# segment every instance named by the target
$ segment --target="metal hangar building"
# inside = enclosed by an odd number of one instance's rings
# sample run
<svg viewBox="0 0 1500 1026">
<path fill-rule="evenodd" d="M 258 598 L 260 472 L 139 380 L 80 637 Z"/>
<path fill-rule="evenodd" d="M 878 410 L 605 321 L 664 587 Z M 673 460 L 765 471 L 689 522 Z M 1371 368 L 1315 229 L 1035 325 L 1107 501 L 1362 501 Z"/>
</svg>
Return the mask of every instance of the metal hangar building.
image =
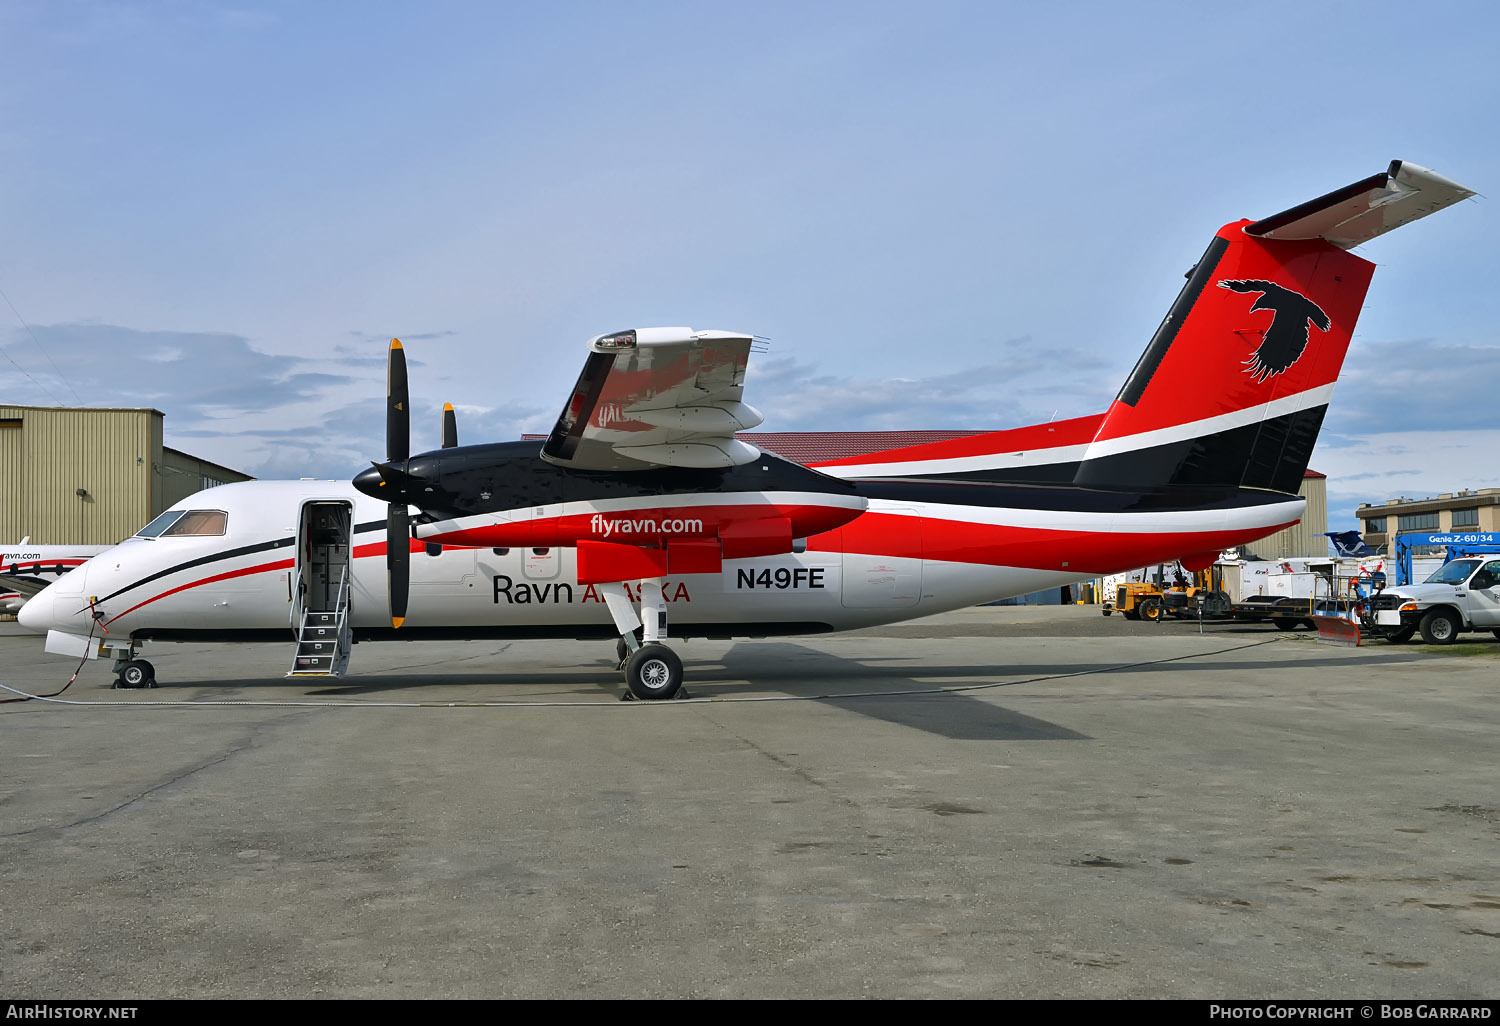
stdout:
<svg viewBox="0 0 1500 1026">
<path fill-rule="evenodd" d="M 130 536 L 176 502 L 204 488 L 223 483 L 250 480 L 250 476 L 163 445 L 163 412 L 151 408 L 123 409 L 36 407 L 0 405 L 0 542 L 14 543 L 28 537 L 34 544 L 112 544 Z"/>
</svg>

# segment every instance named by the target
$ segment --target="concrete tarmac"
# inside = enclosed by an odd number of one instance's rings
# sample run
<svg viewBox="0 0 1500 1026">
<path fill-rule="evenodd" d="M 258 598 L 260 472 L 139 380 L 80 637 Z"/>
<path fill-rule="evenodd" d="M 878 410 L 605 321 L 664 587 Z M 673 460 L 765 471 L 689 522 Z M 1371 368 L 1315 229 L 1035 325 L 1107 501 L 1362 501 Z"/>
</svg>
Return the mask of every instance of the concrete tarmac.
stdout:
<svg viewBox="0 0 1500 1026">
<path fill-rule="evenodd" d="M 609 644 L 568 642 L 360 644 L 344 681 L 285 680 L 293 646 L 150 646 L 161 688 L 113 691 L 107 663 L 90 662 L 60 703 L 0 704 L 0 998 L 332 997 L 707 998 L 1500 998 L 1500 779 L 1496 773 L 1500 641 L 1474 634 L 1458 652 L 1380 642 L 1344 649 L 1263 627 L 1130 623 L 1088 607 L 986 607 L 849 635 L 681 645 L 693 701 L 625 704 Z M 74 669 L 13 624 L 0 624 L 0 683 L 29 692 L 56 692 Z"/>
</svg>

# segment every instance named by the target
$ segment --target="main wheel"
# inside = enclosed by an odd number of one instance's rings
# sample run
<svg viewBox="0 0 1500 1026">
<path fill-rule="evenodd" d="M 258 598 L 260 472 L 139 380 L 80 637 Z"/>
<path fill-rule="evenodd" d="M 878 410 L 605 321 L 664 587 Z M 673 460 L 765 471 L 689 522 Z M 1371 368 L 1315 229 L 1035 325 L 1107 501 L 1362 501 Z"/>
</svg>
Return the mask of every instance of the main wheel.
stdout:
<svg viewBox="0 0 1500 1026">
<path fill-rule="evenodd" d="M 1162 604 L 1154 599 L 1149 599 L 1142 602 L 1139 607 L 1139 611 L 1141 618 L 1149 622 L 1158 622 L 1163 619 L 1164 611 Z"/>
<path fill-rule="evenodd" d="M 1429 611 L 1422 619 L 1420 629 L 1424 639 L 1428 644 L 1443 645 L 1454 643 L 1461 629 L 1461 624 L 1454 612 L 1448 609 L 1438 608 Z"/>
<path fill-rule="evenodd" d="M 120 673 L 120 681 L 123 686 L 129 688 L 141 688 L 154 686 L 154 668 L 150 662 L 143 660 L 134 660 L 126 663 Z"/>
<path fill-rule="evenodd" d="M 683 669 L 680 659 L 672 649 L 660 643 L 650 643 L 643 646 L 632 655 L 626 664 L 625 671 L 626 682 L 633 695 L 644 700 L 659 700 L 672 698 L 680 689 L 683 679 Z"/>
<path fill-rule="evenodd" d="M 1410 640 L 1417 630 L 1417 625 L 1411 625 L 1405 626 L 1386 636 L 1386 640 L 1391 643 L 1400 644 L 1404 643 Z"/>
</svg>

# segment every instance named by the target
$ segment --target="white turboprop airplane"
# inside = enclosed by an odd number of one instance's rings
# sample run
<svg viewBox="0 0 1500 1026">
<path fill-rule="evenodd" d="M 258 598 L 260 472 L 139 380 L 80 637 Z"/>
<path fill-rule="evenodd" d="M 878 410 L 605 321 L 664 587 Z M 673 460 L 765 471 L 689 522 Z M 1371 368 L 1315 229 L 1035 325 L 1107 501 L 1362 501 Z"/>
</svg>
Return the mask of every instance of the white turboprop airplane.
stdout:
<svg viewBox="0 0 1500 1026">
<path fill-rule="evenodd" d="M 1380 173 L 1269 218 L 1232 222 L 1216 234 L 1113 404 L 1102 414 L 802 467 L 761 451 L 735 436 L 763 419 L 741 395 L 753 338 L 741 333 L 668 328 L 621 331 L 593 338 L 577 385 L 547 441 L 458 446 L 449 406 L 442 449 L 410 456 L 404 352 L 393 340 L 388 385 L 387 458 L 349 482 L 241 482 L 202 491 L 26 603 L 19 620 L 47 635 L 47 651 L 76 657 L 112 652 L 124 686 L 152 684 L 155 670 L 136 655 L 143 641 L 296 640 L 292 674 L 342 675 L 354 641 L 493 637 L 615 638 L 627 685 L 638 698 L 669 698 L 681 688 L 682 664 L 664 638 L 673 636 L 755 637 L 837 631 L 903 620 L 1164 561 L 1204 568 L 1222 551 L 1297 523 L 1305 507 L 1298 490 L 1374 268 L 1349 248 L 1474 194 L 1431 171 L 1397 161 Z"/>
<path fill-rule="evenodd" d="M 0 548 L 0 613 L 15 615 L 27 600 L 64 575 L 111 546 L 104 545 L 31 545 L 28 535 L 20 543 Z"/>
</svg>

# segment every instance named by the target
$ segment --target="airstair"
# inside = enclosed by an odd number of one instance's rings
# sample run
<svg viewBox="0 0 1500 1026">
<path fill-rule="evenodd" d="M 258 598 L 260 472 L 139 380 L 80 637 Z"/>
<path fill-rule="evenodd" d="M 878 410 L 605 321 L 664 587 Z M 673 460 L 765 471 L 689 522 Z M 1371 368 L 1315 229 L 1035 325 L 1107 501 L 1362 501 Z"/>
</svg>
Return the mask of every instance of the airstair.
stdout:
<svg viewBox="0 0 1500 1026">
<path fill-rule="evenodd" d="M 292 669 L 285 676 L 341 677 L 347 670 L 353 642 L 349 608 L 352 588 L 350 556 L 351 508 L 347 502 L 317 501 L 304 503 L 299 521 L 295 583 L 290 596 L 292 604 L 290 624 L 295 634 L 296 648 Z"/>
<path fill-rule="evenodd" d="M 327 610 L 301 609 L 293 613 L 300 612 L 301 621 L 296 636 L 297 646 L 293 666 L 286 676 L 340 676 L 347 670 L 352 644 L 352 636 L 348 616 L 348 583 L 346 570 L 340 582 L 334 608 Z"/>
</svg>

